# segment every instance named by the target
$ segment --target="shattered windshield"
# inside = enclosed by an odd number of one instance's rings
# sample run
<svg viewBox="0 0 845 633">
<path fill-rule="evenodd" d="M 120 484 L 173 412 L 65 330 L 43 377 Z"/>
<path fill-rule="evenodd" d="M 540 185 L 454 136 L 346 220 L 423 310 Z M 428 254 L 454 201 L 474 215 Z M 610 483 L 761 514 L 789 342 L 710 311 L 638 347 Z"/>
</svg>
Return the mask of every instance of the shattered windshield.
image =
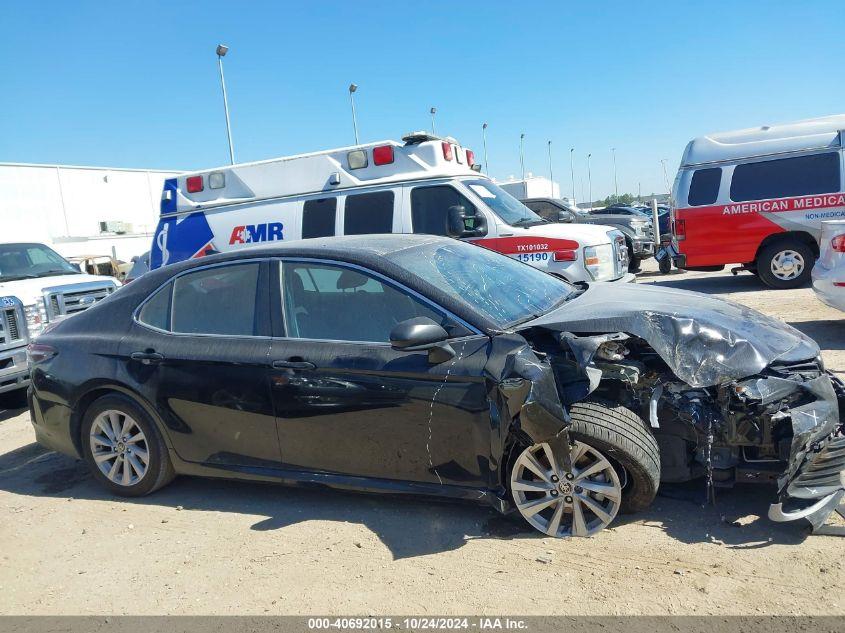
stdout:
<svg viewBox="0 0 845 633">
<path fill-rule="evenodd" d="M 544 314 L 565 301 L 578 291 L 567 282 L 528 265 L 486 249 L 463 242 L 456 241 L 448 244 L 439 242 L 402 250 L 388 255 L 388 259 L 415 275 L 434 285 L 457 300 L 469 304 L 503 329 Z"/>
</svg>

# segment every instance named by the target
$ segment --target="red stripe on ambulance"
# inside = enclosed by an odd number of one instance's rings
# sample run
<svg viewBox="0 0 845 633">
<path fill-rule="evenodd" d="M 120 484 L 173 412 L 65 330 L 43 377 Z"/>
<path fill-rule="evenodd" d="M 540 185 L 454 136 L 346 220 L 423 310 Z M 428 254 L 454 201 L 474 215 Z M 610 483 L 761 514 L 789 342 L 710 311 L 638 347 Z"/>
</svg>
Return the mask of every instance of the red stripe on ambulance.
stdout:
<svg viewBox="0 0 845 633">
<path fill-rule="evenodd" d="M 541 237 L 501 237 L 497 238 L 488 238 L 471 241 L 472 243 L 506 255 L 512 255 L 545 252 L 552 252 L 562 250 L 577 250 L 580 246 L 578 242 L 573 240 Z"/>
</svg>

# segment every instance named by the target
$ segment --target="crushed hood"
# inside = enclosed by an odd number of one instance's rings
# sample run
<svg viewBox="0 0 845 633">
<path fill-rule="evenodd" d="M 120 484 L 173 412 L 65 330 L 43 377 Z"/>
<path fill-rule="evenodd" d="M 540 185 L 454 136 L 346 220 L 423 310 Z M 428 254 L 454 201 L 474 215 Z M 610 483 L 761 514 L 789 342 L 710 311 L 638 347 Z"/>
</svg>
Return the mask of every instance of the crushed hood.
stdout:
<svg viewBox="0 0 845 633">
<path fill-rule="evenodd" d="M 679 379 L 694 387 L 707 387 L 759 374 L 765 367 L 776 361 L 793 362 L 817 358 L 819 351 L 818 345 L 799 331 L 778 320 L 736 303 L 695 292 L 643 285 L 592 283 L 584 293 L 538 319 L 526 323 L 525 327 L 544 327 L 555 331 L 588 334 L 624 332 L 645 340 L 668 365 Z"/>
</svg>

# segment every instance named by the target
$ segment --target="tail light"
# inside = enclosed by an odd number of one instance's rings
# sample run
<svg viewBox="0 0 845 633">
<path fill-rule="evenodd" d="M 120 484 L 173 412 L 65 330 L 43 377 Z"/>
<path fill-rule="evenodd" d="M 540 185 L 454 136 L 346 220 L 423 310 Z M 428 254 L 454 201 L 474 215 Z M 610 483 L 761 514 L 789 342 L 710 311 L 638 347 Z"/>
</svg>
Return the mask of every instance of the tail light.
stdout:
<svg viewBox="0 0 845 633">
<path fill-rule="evenodd" d="M 845 252 L 845 234 L 841 234 L 833 237 L 831 241 L 831 246 L 834 251 L 841 252 Z"/>
<path fill-rule="evenodd" d="M 49 345 L 34 343 L 30 343 L 26 349 L 28 364 L 35 364 L 43 362 L 52 358 L 58 354 L 56 349 Z"/>
<path fill-rule="evenodd" d="M 553 254 L 553 260 L 557 262 L 568 261 L 575 261 L 577 258 L 577 254 L 575 250 L 563 250 L 559 251 L 555 251 Z"/>
<path fill-rule="evenodd" d="M 389 145 L 375 147 L 373 150 L 373 161 L 376 166 L 390 164 L 394 162 L 394 153 L 393 146 Z"/>
<path fill-rule="evenodd" d="M 450 161 L 453 159 L 453 153 L 451 144 L 447 142 L 442 142 L 442 147 L 443 155 L 445 160 Z"/>
<path fill-rule="evenodd" d="M 675 219 L 673 223 L 673 233 L 676 240 L 680 241 L 685 239 L 686 235 L 685 224 L 685 220 L 681 219 Z"/>
<path fill-rule="evenodd" d="M 475 164 L 474 153 L 474 152 L 468 149 L 466 151 L 466 156 L 467 164 L 471 167 Z"/>
<path fill-rule="evenodd" d="M 186 179 L 186 185 L 188 193 L 195 193 L 203 191 L 204 188 L 202 176 L 191 176 Z"/>
</svg>

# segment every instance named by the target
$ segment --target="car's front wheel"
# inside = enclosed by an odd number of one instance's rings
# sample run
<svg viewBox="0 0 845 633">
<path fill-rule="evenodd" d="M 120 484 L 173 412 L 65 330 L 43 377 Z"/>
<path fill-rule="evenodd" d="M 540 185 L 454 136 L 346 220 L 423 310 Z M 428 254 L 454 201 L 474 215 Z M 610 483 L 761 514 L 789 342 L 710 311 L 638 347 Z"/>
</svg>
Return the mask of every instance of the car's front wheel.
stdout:
<svg viewBox="0 0 845 633">
<path fill-rule="evenodd" d="M 595 402 L 573 404 L 571 410 L 572 424 L 569 430 L 571 469 L 562 468 L 563 461 L 546 442 L 525 447 L 516 459 L 511 469 L 510 488 L 515 505 L 523 517 L 531 526 L 548 535 L 556 537 L 593 535 L 611 524 L 618 512 L 631 512 L 643 509 L 651 503 L 657 492 L 660 471 L 659 448 L 654 437 L 641 419 L 628 409 Z"/>
<path fill-rule="evenodd" d="M 153 421 L 143 408 L 127 396 L 116 394 L 109 394 L 96 400 L 86 411 L 81 428 L 84 458 L 95 478 L 110 491 L 123 496 L 144 496 L 169 483 L 175 477 L 165 444 Z"/>
</svg>

